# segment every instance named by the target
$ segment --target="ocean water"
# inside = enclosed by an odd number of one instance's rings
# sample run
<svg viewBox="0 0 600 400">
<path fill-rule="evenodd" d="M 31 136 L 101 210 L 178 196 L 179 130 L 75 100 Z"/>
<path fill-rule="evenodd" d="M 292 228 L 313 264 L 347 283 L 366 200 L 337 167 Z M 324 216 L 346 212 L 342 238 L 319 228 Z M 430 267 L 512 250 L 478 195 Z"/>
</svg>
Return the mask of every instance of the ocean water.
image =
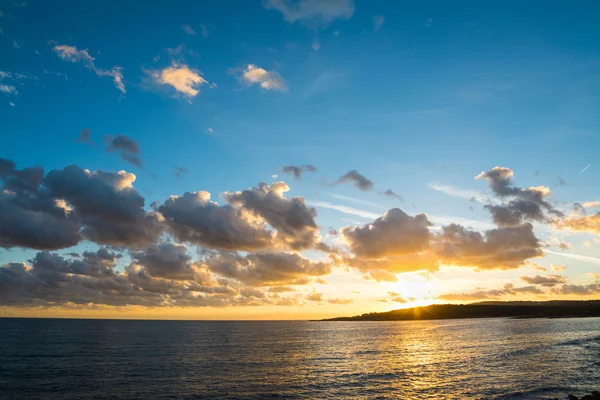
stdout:
<svg viewBox="0 0 600 400">
<path fill-rule="evenodd" d="M 187 399 L 203 398 L 226 399 L 327 399 L 331 398 L 354 399 L 546 399 L 571 393 L 581 396 L 593 390 L 600 390 L 600 318 L 584 319 L 498 319 L 385 322 L 236 322 L 0 319 L 0 399 L 77 399 L 86 398 Z"/>
</svg>

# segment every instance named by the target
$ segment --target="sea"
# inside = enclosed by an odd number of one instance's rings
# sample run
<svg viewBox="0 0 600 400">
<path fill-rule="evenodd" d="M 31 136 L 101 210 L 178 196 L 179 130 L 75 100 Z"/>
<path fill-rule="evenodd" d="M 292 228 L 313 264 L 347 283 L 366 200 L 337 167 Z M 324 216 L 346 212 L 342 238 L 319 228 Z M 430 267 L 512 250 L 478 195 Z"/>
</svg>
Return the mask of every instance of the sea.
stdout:
<svg viewBox="0 0 600 400">
<path fill-rule="evenodd" d="M 372 399 L 540 399 L 565 398 L 570 393 L 580 396 L 600 389 L 600 318 L 540 319 L 480 319 L 380 322 L 238 321 L 153 321 L 127 320 L 24 319 L 0 318 L 0 399 Z"/>
</svg>

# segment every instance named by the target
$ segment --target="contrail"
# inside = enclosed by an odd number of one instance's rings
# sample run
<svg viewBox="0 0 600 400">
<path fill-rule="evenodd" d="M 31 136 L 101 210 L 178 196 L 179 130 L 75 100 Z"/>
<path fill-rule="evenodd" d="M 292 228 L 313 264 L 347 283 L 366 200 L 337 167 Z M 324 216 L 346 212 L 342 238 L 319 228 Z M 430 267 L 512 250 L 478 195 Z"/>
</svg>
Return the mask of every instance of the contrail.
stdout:
<svg viewBox="0 0 600 400">
<path fill-rule="evenodd" d="M 587 170 L 591 165 L 592 164 L 588 164 L 585 168 L 580 171 L 580 174 Z"/>
</svg>

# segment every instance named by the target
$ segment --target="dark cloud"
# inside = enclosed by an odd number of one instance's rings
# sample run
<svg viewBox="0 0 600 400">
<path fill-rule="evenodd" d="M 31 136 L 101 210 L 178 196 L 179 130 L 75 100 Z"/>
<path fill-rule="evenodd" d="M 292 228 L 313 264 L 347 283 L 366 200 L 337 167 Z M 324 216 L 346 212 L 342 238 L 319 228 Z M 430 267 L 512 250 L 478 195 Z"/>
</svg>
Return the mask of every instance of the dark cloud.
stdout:
<svg viewBox="0 0 600 400">
<path fill-rule="evenodd" d="M 403 203 L 404 203 L 404 198 L 390 189 L 383 191 L 381 194 L 387 197 L 395 198 L 396 199 Z"/>
<path fill-rule="evenodd" d="M 557 182 L 555 186 L 566 186 L 567 184 L 566 180 L 559 176 L 555 179 L 557 179 Z"/>
<path fill-rule="evenodd" d="M 216 202 L 210 201 L 210 193 L 201 191 L 202 192 L 186 193 L 182 196 L 172 196 L 166 201 L 158 209 L 165 219 L 173 234 L 181 241 L 197 244 L 211 248 L 225 250 L 256 250 L 273 246 L 273 233 L 269 231 L 264 223 L 253 218 L 240 208 L 235 208 L 229 205 L 219 206 Z"/>
<path fill-rule="evenodd" d="M 194 280 L 196 267 L 191 262 L 191 257 L 188 253 L 186 245 L 171 243 L 162 243 L 157 245 L 153 245 L 144 251 L 135 253 L 133 256 L 136 264 L 142 266 L 150 276 L 160 278 L 166 278 L 176 280 Z"/>
<path fill-rule="evenodd" d="M 138 156 L 140 152 L 140 148 L 139 144 L 127 136 L 119 134 L 118 136 L 106 135 L 104 138 L 104 142 L 106 147 L 106 151 L 110 152 L 115 151 L 120 152 L 121 158 L 128 162 L 129 162 L 138 167 L 142 168 L 142 159 Z"/>
<path fill-rule="evenodd" d="M 175 170 L 175 174 L 177 178 L 181 178 L 182 175 L 187 174 L 188 170 L 187 169 L 182 167 L 177 167 L 176 165 Z"/>
<path fill-rule="evenodd" d="M 206 260 L 206 264 L 211 271 L 224 277 L 236 280 L 247 285 L 260 286 L 278 286 L 306 284 L 310 281 L 309 277 L 323 276 L 331 273 L 331 264 L 322 262 L 313 262 L 294 253 L 285 253 L 262 252 L 258 253 L 252 253 L 245 256 L 223 253 Z"/>
<path fill-rule="evenodd" d="M 295 178 L 296 179 L 300 179 L 301 177 L 304 172 L 315 172 L 318 170 L 313 165 L 295 166 L 289 165 L 285 165 L 281 171 L 281 173 L 289 174 L 293 174 Z"/>
<path fill-rule="evenodd" d="M 339 178 L 334 184 L 352 183 L 359 189 L 363 191 L 367 191 L 372 189 L 374 187 L 374 183 L 361 174 L 355 170 L 351 170 L 344 175 Z"/>
<path fill-rule="evenodd" d="M 551 193 L 547 187 L 542 186 L 526 188 L 521 188 L 514 186 L 512 179 L 515 175 L 511 169 L 498 166 L 487 172 L 482 172 L 474 178 L 479 179 L 486 179 L 494 193 L 502 199 L 509 198 L 504 204 L 496 204 L 486 205 L 485 207 L 491 214 L 494 221 L 501 227 L 512 226 L 517 226 L 527 221 L 548 222 L 553 218 L 562 216 L 562 213 L 545 200 Z"/>
<path fill-rule="evenodd" d="M 81 143 L 92 143 L 91 136 L 91 130 L 87 128 L 83 128 L 78 139 L 77 138 L 76 142 Z"/>
<path fill-rule="evenodd" d="M 315 221 L 316 213 L 315 209 L 307 206 L 302 197 L 285 198 L 284 193 L 290 190 L 284 182 L 276 182 L 269 186 L 263 182 L 254 188 L 232 193 L 226 193 L 222 196 L 232 205 L 240 207 L 260 217 L 277 231 L 277 240 L 295 250 L 307 249 L 313 247 L 319 239 L 319 229 Z"/>
<path fill-rule="evenodd" d="M 14 162 L 4 159 L 0 159 L 0 181 L 3 185 L 0 189 L 0 246 L 5 248 L 20 247 L 32 248 L 42 250 L 50 250 L 73 246 L 81 240 L 80 231 L 81 227 L 78 217 L 72 213 L 64 202 L 53 198 L 44 190 L 40 190 L 40 184 L 43 178 L 43 170 L 39 167 L 16 170 Z"/>
<path fill-rule="evenodd" d="M 519 278 L 525 282 L 532 285 L 538 285 L 546 287 L 552 287 L 557 285 L 566 283 L 566 278 L 560 275 L 550 275 L 544 276 L 537 275 L 533 276 L 520 276 Z"/>
<path fill-rule="evenodd" d="M 151 243 L 155 242 L 162 233 L 161 217 L 155 211 L 145 212 L 144 207 L 145 199 L 131 186 L 137 177 L 133 174 L 122 171 L 116 173 L 99 170 L 92 172 L 83 169 L 77 166 L 69 166 L 62 170 L 54 170 L 49 172 L 44 180 L 45 185 L 53 198 L 62 199 L 74 209 L 83 224 L 83 233 L 88 239 L 98 243 L 120 246 L 144 247 Z"/>
<path fill-rule="evenodd" d="M 479 232 L 471 231 L 459 225 L 453 224 L 443 227 L 440 235 L 436 237 L 436 252 L 442 262 L 454 265 L 474 267 L 478 269 L 514 269 L 524 265 L 527 259 L 543 256 L 540 243 L 533 231 L 533 226 L 528 223 L 519 226 L 494 229 L 486 231 L 483 235 Z"/>
<path fill-rule="evenodd" d="M 16 169 L 16 164 L 11 160 L 0 158 L 0 180 L 2 183 L 4 188 L 11 191 L 36 191 L 38 188 L 43 178 L 44 174 L 43 168 L 38 166 L 30 168 L 25 168 L 20 170 Z"/>
</svg>

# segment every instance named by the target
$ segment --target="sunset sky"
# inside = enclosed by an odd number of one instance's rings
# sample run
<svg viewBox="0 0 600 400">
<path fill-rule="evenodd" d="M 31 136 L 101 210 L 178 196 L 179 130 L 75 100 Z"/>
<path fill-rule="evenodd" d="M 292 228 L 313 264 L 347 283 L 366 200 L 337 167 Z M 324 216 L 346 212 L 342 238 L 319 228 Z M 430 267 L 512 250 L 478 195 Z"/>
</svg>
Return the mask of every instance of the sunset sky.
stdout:
<svg viewBox="0 0 600 400">
<path fill-rule="evenodd" d="M 5 0 L 0 7 L 0 316 L 238 319 L 290 319 L 331 317 L 429 304 L 503 300 L 600 299 L 600 57 L 597 1 L 551 2 L 436 2 L 279 0 L 187 2 L 37 1 Z"/>
</svg>

